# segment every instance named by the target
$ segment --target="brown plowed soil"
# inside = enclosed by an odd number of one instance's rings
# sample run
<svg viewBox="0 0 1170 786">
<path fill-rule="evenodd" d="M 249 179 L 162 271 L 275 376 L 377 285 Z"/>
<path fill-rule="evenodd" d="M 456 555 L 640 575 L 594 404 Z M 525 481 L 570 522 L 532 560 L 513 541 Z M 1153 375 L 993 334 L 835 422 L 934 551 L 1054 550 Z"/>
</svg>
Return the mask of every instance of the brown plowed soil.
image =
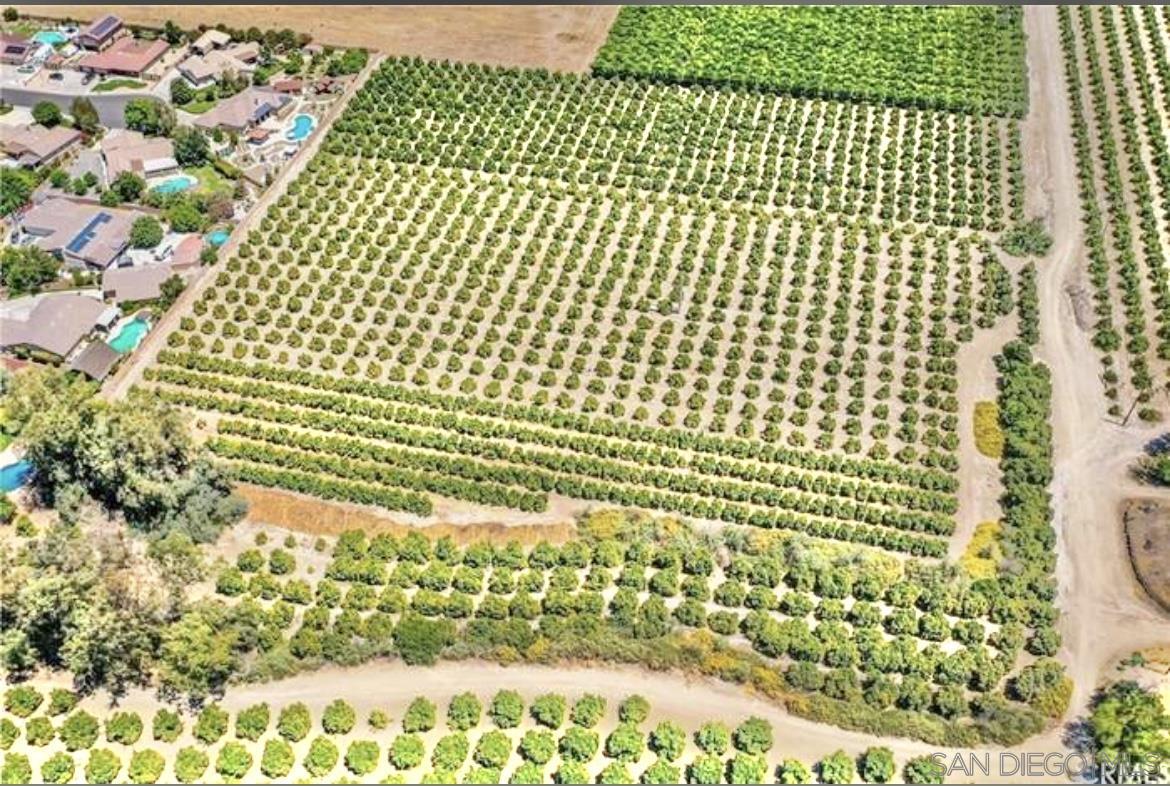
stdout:
<svg viewBox="0 0 1170 786">
<path fill-rule="evenodd" d="M 115 13 L 129 23 L 161 27 L 168 18 L 186 30 L 222 23 L 241 30 L 253 26 L 263 29 L 286 28 L 310 34 L 317 43 L 340 46 L 358 46 L 396 55 L 521 67 L 543 67 L 558 71 L 587 72 L 618 12 L 618 6 L 566 6 L 543 5 L 515 6 L 286 5 L 190 5 L 41 5 L 16 7 L 24 14 L 87 21 L 102 13 Z"/>
</svg>

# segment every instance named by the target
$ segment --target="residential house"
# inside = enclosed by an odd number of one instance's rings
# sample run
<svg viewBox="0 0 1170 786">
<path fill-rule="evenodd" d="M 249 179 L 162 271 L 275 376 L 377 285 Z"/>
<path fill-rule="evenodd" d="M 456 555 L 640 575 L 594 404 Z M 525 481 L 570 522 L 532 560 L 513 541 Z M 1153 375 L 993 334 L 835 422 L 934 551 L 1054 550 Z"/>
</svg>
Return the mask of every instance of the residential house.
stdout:
<svg viewBox="0 0 1170 786">
<path fill-rule="evenodd" d="M 104 340 L 93 340 L 88 343 L 74 357 L 69 366 L 70 370 L 84 374 L 94 380 L 100 382 L 106 378 L 120 359 L 122 355 Z"/>
<path fill-rule="evenodd" d="M 279 92 L 291 95 L 298 95 L 303 92 L 304 84 L 303 80 L 296 78 L 287 78 L 276 80 L 271 83 L 271 87 L 275 90 Z"/>
<path fill-rule="evenodd" d="M 102 278 L 103 297 L 120 304 L 129 301 L 140 301 L 153 300 L 161 296 L 161 285 L 174 273 L 171 264 L 156 264 L 158 265 L 128 267 L 124 268 L 110 268 L 104 271 Z"/>
<path fill-rule="evenodd" d="M 21 36 L 5 33 L 0 33 L 0 63 L 18 66 L 24 65 L 30 59 L 37 48 L 37 44 Z"/>
<path fill-rule="evenodd" d="M 191 55 L 178 65 L 178 70 L 191 85 L 199 89 L 209 86 L 219 81 L 227 74 L 250 74 L 255 71 L 260 51 L 258 45 L 251 43 L 234 45 L 225 49 L 214 49 L 204 54 Z"/>
<path fill-rule="evenodd" d="M 292 102 L 291 97 L 267 87 L 249 87 L 236 95 L 222 101 L 210 110 L 195 118 L 194 125 L 208 131 L 218 129 L 242 133 L 272 116 L 279 116 Z"/>
<path fill-rule="evenodd" d="M 50 128 L 37 124 L 11 126 L 0 126 L 0 148 L 9 157 L 21 166 L 32 168 L 54 161 L 80 142 L 83 136 L 79 131 L 63 126 Z"/>
<path fill-rule="evenodd" d="M 353 77 L 349 75 L 335 77 L 325 76 L 318 79 L 313 85 L 314 94 L 333 94 L 343 92 L 352 78 Z"/>
<path fill-rule="evenodd" d="M 77 64 L 78 69 L 85 72 L 126 77 L 139 78 L 167 53 L 169 47 L 165 40 L 147 41 L 124 36 L 106 50 L 84 56 Z"/>
<path fill-rule="evenodd" d="M 113 43 L 115 39 L 124 29 L 123 21 L 115 15 L 108 14 L 97 19 L 80 31 L 76 38 L 77 43 L 83 48 L 94 51 L 101 51 Z"/>
<path fill-rule="evenodd" d="M 136 131 L 124 129 L 115 129 L 106 134 L 100 144 L 101 153 L 105 164 L 107 183 L 112 182 L 123 172 L 133 172 L 145 178 L 155 177 L 177 171 L 179 166 L 174 156 L 173 141 L 164 137 L 147 137 Z"/>
<path fill-rule="evenodd" d="M 20 220 L 21 239 L 60 257 L 69 265 L 80 268 L 103 270 L 114 264 L 129 245 L 130 231 L 135 220 L 144 214 L 137 211 L 111 208 L 57 197 L 48 199 L 28 210 Z"/>
<path fill-rule="evenodd" d="M 198 234 L 191 234 L 176 244 L 170 264 L 175 271 L 183 271 L 201 265 L 201 256 L 204 245 L 204 239 Z"/>
<path fill-rule="evenodd" d="M 120 316 L 120 310 L 115 306 L 109 306 L 93 293 L 46 293 L 0 302 L 0 349 L 35 351 L 60 359 L 68 358 L 84 339 L 95 331 L 109 331 Z"/>
<path fill-rule="evenodd" d="M 202 33 L 198 39 L 192 43 L 190 49 L 196 54 L 201 55 L 205 55 L 212 50 L 224 48 L 230 43 L 231 39 L 230 35 L 225 32 L 215 29 L 208 29 Z"/>
</svg>

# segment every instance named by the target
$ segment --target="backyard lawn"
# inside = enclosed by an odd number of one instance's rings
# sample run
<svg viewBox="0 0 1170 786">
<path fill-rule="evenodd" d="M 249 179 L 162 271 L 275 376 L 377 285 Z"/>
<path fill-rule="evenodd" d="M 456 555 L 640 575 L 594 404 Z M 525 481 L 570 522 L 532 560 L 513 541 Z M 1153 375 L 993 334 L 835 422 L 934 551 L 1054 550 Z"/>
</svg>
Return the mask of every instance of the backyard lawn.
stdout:
<svg viewBox="0 0 1170 786">
<path fill-rule="evenodd" d="M 201 166 L 185 168 L 184 172 L 198 180 L 198 185 L 195 190 L 204 193 L 225 193 L 229 195 L 234 191 L 235 183 L 217 170 L 210 164 Z"/>
<path fill-rule="evenodd" d="M 122 78 L 108 80 L 101 82 L 93 88 L 93 92 L 98 93 L 110 92 L 121 89 L 141 89 L 147 86 L 144 82 L 133 79 Z"/>
</svg>

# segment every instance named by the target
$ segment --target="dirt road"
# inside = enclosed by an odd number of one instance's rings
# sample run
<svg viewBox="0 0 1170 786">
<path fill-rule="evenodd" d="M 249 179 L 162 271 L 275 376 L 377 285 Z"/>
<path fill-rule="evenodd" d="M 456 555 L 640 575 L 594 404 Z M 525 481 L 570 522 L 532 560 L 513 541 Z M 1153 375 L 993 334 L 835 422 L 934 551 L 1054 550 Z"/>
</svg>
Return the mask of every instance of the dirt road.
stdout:
<svg viewBox="0 0 1170 786">
<path fill-rule="evenodd" d="M 160 26 L 169 19 L 186 29 L 223 23 L 235 28 L 288 28 L 310 34 L 317 43 L 344 46 L 361 46 L 389 54 L 520 67 L 542 67 L 560 71 L 587 72 L 617 14 L 618 6 L 526 5 L 517 6 L 279 5 L 190 5 L 53 5 L 17 6 L 19 11 L 33 15 L 88 20 L 102 13 L 114 13 L 131 23 Z"/>
<path fill-rule="evenodd" d="M 1025 21 L 1029 44 L 1031 111 L 1023 127 L 1028 210 L 1048 219 L 1055 242 L 1049 257 L 1039 265 L 1042 340 L 1038 355 L 1051 369 L 1054 393 L 1052 418 L 1056 461 L 1052 496 L 1058 539 L 1058 575 L 1064 649 L 1062 656 L 1076 685 L 1070 716 L 1082 714 L 1103 671 L 1113 660 L 1142 647 L 1170 641 L 1170 623 L 1141 592 L 1133 578 L 1126 550 L 1119 511 L 1121 500 L 1137 491 L 1127 479 L 1127 467 L 1157 430 L 1132 423 L 1125 428 L 1105 418 L 1106 405 L 1096 357 L 1089 334 L 1078 328 L 1065 287 L 1083 277 L 1084 259 L 1071 124 L 1064 81 L 1056 8 L 1049 6 L 1025 6 Z"/>
</svg>

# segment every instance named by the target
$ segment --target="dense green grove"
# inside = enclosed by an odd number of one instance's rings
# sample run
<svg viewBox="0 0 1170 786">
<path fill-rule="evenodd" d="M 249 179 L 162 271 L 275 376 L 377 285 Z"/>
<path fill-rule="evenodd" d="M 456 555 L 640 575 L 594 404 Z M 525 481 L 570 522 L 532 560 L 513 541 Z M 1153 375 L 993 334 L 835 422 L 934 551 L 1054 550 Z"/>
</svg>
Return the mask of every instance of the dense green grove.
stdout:
<svg viewBox="0 0 1170 786">
<path fill-rule="evenodd" d="M 1022 8 L 1015 6 L 870 6 L 624 6 L 593 64 L 594 73 L 688 83 L 732 84 L 793 94 L 980 113 L 1022 116 L 1028 107 Z"/>
<path fill-rule="evenodd" d="M 432 494 L 525 511 L 543 511 L 551 494 L 858 542 L 922 556 L 942 556 L 951 531 L 958 444 L 957 354 L 978 328 L 989 328 L 1013 308 L 1012 279 L 978 228 L 999 228 L 1022 210 L 1017 129 L 1005 120 L 809 101 L 740 92 L 390 59 L 377 70 L 330 131 L 319 154 L 267 213 L 173 335 L 148 380 L 162 398 L 188 408 L 227 415 L 210 447 L 239 481 L 428 515 Z M 768 116 L 784 117 L 793 134 L 777 133 Z M 634 120 L 641 107 L 655 107 L 650 124 Z M 837 215 L 789 214 L 785 205 Z"/>
</svg>

